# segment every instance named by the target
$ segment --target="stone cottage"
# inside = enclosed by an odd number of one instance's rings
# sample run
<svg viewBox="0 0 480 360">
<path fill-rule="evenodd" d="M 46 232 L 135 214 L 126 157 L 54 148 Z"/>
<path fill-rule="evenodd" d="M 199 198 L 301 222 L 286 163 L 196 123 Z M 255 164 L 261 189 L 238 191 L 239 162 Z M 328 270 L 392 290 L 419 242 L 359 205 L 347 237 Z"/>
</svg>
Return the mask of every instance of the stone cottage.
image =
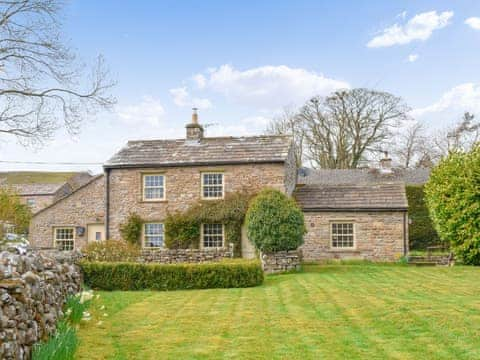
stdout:
<svg viewBox="0 0 480 360">
<path fill-rule="evenodd" d="M 246 190 L 254 192 L 266 187 L 276 188 L 290 196 L 294 196 L 304 211 L 308 230 L 302 250 L 304 258 L 310 260 L 343 257 L 367 258 L 374 260 L 393 260 L 406 253 L 408 246 L 405 241 L 407 232 L 406 212 L 407 208 L 404 186 L 397 182 L 379 186 L 366 185 L 362 188 L 324 187 L 298 183 L 294 156 L 292 139 L 288 136 L 206 137 L 195 110 L 191 122 L 186 127 L 186 138 L 173 140 L 148 140 L 130 141 L 104 165 L 104 174 L 94 178 L 68 196 L 56 202 L 35 215 L 30 225 L 30 241 L 34 246 L 49 247 L 55 246 L 67 250 L 82 247 L 89 242 L 107 239 L 120 239 L 120 225 L 125 223 L 130 213 L 135 212 L 143 218 L 142 244 L 144 248 L 162 248 L 164 243 L 164 221 L 168 213 L 185 210 L 200 200 L 207 201 L 221 201 L 227 193 Z M 228 247 L 223 224 L 201 224 L 200 250 L 207 250 Z M 242 236 L 242 255 L 247 258 L 255 255 L 247 236 Z"/>
<path fill-rule="evenodd" d="M 90 180 L 92 175 L 87 172 L 68 173 L 62 178 L 61 173 L 37 172 L 4 172 L 0 174 L 0 187 L 4 187 L 18 195 L 21 202 L 28 205 L 33 213 L 35 213 L 64 197 Z M 52 175 L 55 177 L 56 181 L 42 182 L 34 181 L 35 178 L 43 178 L 47 179 Z"/>
</svg>

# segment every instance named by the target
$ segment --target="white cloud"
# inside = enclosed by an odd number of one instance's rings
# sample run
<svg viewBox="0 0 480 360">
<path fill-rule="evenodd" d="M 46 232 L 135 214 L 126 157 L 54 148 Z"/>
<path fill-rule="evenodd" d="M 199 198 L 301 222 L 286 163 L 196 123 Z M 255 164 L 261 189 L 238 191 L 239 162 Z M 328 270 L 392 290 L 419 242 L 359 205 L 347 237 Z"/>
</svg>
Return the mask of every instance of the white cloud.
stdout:
<svg viewBox="0 0 480 360">
<path fill-rule="evenodd" d="M 404 24 L 395 24 L 389 27 L 385 28 L 382 32 L 367 43 L 367 46 L 371 48 L 384 47 L 407 44 L 415 40 L 420 40 L 425 41 L 432 35 L 433 31 L 440 29 L 448 25 L 450 20 L 454 15 L 453 11 L 446 11 L 438 14 L 436 10 L 422 13 L 416 15 Z"/>
<path fill-rule="evenodd" d="M 253 68 L 242 71 L 236 69 L 229 64 L 207 70 L 204 74 L 195 75 L 197 79 L 203 79 L 196 83 L 208 90 L 221 94 L 231 101 L 239 104 L 256 107 L 262 109 L 276 109 L 291 104 L 300 104 L 313 95 L 326 95 L 339 88 L 349 88 L 349 83 L 342 81 L 328 78 L 320 74 L 300 68 L 292 68 L 283 65 L 277 66 L 265 66 Z"/>
<path fill-rule="evenodd" d="M 418 58 L 419 57 L 418 54 L 410 54 L 407 59 L 407 61 L 412 63 L 416 61 Z"/>
<path fill-rule="evenodd" d="M 476 30 L 480 30 L 480 17 L 469 17 L 471 18 L 467 18 L 464 23 L 471 27 L 471 28 Z"/>
<path fill-rule="evenodd" d="M 156 126 L 160 125 L 162 119 L 165 113 L 165 111 L 160 101 L 150 96 L 144 96 L 141 102 L 137 104 L 133 105 L 126 105 L 117 107 L 117 113 L 120 119 L 122 119 L 125 123 L 130 124 L 134 124 L 147 123 L 151 125 Z"/>
<path fill-rule="evenodd" d="M 175 104 L 180 107 L 195 107 L 201 109 L 207 109 L 213 107 L 209 99 L 203 98 L 192 98 L 186 87 L 177 88 L 171 89 L 169 91 L 173 98 Z"/>
<path fill-rule="evenodd" d="M 429 122 L 435 125 L 439 124 L 441 125 L 452 124 L 452 122 L 456 121 L 467 111 L 480 116 L 480 83 L 465 83 L 454 87 L 443 94 L 437 101 L 432 104 L 422 108 L 417 108 L 412 111 L 412 116 L 417 119 L 421 119 Z"/>
<path fill-rule="evenodd" d="M 192 77 L 193 80 L 196 84 L 199 89 L 203 89 L 205 87 L 206 83 L 206 79 L 204 75 L 200 74 L 197 74 Z"/>
</svg>

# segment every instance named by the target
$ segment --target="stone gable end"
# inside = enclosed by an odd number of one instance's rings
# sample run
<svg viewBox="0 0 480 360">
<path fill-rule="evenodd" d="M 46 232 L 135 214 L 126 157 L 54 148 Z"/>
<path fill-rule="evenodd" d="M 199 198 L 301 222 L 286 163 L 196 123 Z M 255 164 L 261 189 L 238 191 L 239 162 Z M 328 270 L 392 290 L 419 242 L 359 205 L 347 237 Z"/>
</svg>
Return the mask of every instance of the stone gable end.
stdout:
<svg viewBox="0 0 480 360">
<path fill-rule="evenodd" d="M 53 247 L 54 227 L 83 227 L 86 229 L 89 224 L 104 223 L 105 209 L 105 181 L 104 176 L 100 175 L 92 181 L 81 187 L 71 194 L 39 212 L 31 220 L 29 231 L 29 239 L 32 246 L 39 247 Z M 75 235 L 75 247 L 80 248 L 87 244 L 87 233 L 86 231 L 81 235 Z"/>
</svg>

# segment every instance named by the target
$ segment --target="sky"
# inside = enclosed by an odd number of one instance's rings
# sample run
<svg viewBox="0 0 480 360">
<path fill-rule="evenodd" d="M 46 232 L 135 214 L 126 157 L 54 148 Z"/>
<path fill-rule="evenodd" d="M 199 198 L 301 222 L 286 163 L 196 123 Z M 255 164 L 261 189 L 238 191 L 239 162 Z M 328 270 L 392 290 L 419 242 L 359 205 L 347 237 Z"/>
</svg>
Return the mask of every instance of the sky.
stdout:
<svg viewBox="0 0 480 360">
<path fill-rule="evenodd" d="M 85 120 L 78 135 L 72 136 L 61 130 L 40 149 L 24 148 L 13 139 L 0 138 L 0 160 L 42 162 L 47 165 L 0 163 L 0 170 L 89 170 L 96 173 L 102 171 L 101 165 L 129 140 L 144 139 L 183 138 L 185 132 L 184 125 L 190 121 L 192 107 L 198 107 L 200 123 L 207 124 L 206 136 L 242 136 L 262 133 L 268 121 L 286 107 L 298 106 L 314 95 L 326 95 L 338 88 L 366 87 L 386 91 L 403 98 L 412 109 L 411 116 L 431 129 L 442 128 L 459 120 L 465 110 L 480 114 L 480 0 L 453 1 L 290 1 L 286 0 L 240 1 L 104 1 L 77 0 L 67 4 L 63 16 L 65 38 L 85 62 L 93 61 L 98 54 L 103 55 L 117 84 L 112 91 L 118 102 L 114 109 Z M 53 164 L 59 162 L 89 163 L 77 165 Z"/>
</svg>

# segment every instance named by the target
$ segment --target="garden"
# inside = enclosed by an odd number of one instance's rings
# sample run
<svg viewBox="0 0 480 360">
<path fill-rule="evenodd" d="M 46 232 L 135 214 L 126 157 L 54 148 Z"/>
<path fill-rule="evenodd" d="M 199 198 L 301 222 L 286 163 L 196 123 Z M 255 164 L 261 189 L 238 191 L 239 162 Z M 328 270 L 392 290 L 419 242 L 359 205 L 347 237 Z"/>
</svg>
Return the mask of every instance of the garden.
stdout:
<svg viewBox="0 0 480 360">
<path fill-rule="evenodd" d="M 168 291 L 101 291 L 91 308 L 92 319 L 81 326 L 78 333 L 79 345 L 76 355 L 77 359 L 217 359 L 221 358 L 290 359 L 383 359 L 387 358 L 406 359 L 422 358 L 439 359 L 480 359 L 480 304 L 478 300 L 480 269 L 475 267 L 413 267 L 400 265 L 348 264 L 305 265 L 302 273 L 267 276 L 262 286 L 246 288 Z"/>
</svg>

